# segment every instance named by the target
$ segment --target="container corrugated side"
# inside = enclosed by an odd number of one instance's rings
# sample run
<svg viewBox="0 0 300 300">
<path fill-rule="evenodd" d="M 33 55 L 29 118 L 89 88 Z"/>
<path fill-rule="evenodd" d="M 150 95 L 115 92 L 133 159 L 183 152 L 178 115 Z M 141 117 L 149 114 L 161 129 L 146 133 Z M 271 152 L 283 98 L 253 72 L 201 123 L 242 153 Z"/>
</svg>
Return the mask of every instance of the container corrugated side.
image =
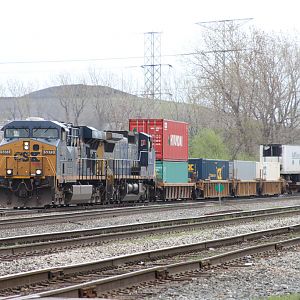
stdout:
<svg viewBox="0 0 300 300">
<path fill-rule="evenodd" d="M 256 161 L 247 161 L 239 160 L 235 160 L 231 163 L 230 161 L 230 167 L 232 168 L 230 171 L 230 179 L 243 180 L 255 180 L 256 178 Z"/>
<path fill-rule="evenodd" d="M 162 182 L 169 183 L 187 183 L 188 181 L 188 164 L 187 162 L 165 161 L 156 161 L 156 176 L 157 180 Z"/>
<path fill-rule="evenodd" d="M 188 124 L 184 122 L 175 121 L 162 119 L 129 119 L 129 130 L 141 132 L 144 132 L 151 135 L 154 148 L 156 152 L 156 159 L 159 160 L 182 161 L 188 161 Z"/>
<path fill-rule="evenodd" d="M 189 172 L 189 177 L 193 179 L 202 180 L 225 180 L 229 179 L 229 161 L 227 160 L 201 159 L 203 158 L 191 158 L 188 160 L 189 164 L 188 166 Z"/>
</svg>

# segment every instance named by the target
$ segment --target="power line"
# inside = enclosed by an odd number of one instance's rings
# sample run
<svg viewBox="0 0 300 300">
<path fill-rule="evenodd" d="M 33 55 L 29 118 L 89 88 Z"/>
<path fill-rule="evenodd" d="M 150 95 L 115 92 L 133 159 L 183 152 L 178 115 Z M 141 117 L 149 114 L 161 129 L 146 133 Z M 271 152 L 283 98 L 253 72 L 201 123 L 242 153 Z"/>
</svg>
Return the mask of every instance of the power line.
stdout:
<svg viewBox="0 0 300 300">
<path fill-rule="evenodd" d="M 87 62 L 102 61 L 119 60 L 123 60 L 144 59 L 144 56 L 139 56 L 133 57 L 127 56 L 129 57 L 114 57 L 100 58 L 80 59 L 76 59 L 54 60 L 49 60 L 27 61 L 13 61 L 1 62 L 0 60 L 0 65 L 19 64 L 32 64 L 53 63 L 62 63 L 83 62 Z M 207 54 L 211 53 L 222 52 L 222 50 L 213 50 L 209 51 L 201 51 L 193 52 L 181 53 L 169 54 L 161 55 L 161 57 L 170 57 L 187 56 L 203 54 Z M 223 50 L 226 51 L 242 51 L 246 49 L 233 49 L 231 50 Z M 128 66 L 131 67 L 137 67 L 135 66 Z"/>
</svg>

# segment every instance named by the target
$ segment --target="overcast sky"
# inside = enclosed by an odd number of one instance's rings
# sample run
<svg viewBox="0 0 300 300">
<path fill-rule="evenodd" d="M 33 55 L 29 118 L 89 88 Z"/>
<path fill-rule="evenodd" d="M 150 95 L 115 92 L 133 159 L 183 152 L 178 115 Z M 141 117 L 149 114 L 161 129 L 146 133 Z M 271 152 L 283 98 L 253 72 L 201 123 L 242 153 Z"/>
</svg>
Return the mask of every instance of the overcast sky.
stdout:
<svg viewBox="0 0 300 300">
<path fill-rule="evenodd" d="M 77 75 L 86 72 L 88 68 L 104 69 L 112 72 L 122 69 L 126 73 L 138 74 L 143 72 L 139 66 L 143 64 L 144 46 L 144 32 L 155 31 L 162 32 L 161 39 L 161 54 L 172 54 L 192 51 L 201 33 L 201 28 L 194 23 L 202 21 L 242 18 L 254 18 L 250 24 L 267 30 L 282 31 L 292 34 L 300 31 L 300 0 L 183 0 L 45 0 L 0 0 L 1 9 L 0 26 L 1 30 L 0 65 L 0 84 L 9 79 L 16 79 L 24 81 L 40 81 L 40 87 L 49 85 L 58 73 L 67 72 Z M 105 60 L 81 62 L 47 63 L 43 61 L 58 61 L 101 59 Z M 128 58 L 120 60 L 109 60 L 105 58 Z M 141 57 L 141 59 L 129 59 L 129 57 Z M 163 63 L 169 63 L 165 57 Z M 25 63 L 38 61 L 40 63 Z"/>
</svg>

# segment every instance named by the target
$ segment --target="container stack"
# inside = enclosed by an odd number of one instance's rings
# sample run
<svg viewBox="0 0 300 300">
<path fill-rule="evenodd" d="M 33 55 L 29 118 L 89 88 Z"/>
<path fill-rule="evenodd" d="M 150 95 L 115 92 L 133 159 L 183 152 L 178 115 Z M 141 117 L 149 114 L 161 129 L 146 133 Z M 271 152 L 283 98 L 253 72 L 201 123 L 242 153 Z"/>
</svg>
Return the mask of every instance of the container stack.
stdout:
<svg viewBox="0 0 300 300">
<path fill-rule="evenodd" d="M 129 130 L 146 133 L 152 136 L 153 147 L 154 147 L 156 154 L 156 176 L 158 180 L 164 183 L 188 183 L 188 124 L 184 122 L 173 121 L 164 119 L 129 119 Z"/>
</svg>

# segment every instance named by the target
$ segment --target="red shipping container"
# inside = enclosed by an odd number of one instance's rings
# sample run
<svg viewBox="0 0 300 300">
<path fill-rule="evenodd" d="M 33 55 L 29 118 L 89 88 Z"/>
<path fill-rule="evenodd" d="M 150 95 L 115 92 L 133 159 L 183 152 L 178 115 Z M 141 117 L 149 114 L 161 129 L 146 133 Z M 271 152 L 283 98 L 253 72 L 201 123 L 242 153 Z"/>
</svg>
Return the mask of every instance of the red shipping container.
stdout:
<svg viewBox="0 0 300 300">
<path fill-rule="evenodd" d="M 175 121 L 162 119 L 129 119 L 129 130 L 133 131 L 142 132 L 146 133 L 151 135 L 154 147 L 156 154 L 156 160 L 188 161 L 188 124 L 184 122 Z"/>
</svg>

